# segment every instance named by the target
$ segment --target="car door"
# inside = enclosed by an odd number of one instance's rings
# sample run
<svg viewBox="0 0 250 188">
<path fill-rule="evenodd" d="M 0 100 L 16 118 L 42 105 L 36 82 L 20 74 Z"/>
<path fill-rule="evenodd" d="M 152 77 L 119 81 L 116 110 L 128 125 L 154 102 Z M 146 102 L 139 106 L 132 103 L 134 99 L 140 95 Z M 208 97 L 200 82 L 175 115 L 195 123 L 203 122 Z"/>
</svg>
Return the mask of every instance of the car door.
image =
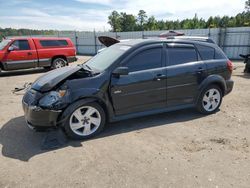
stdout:
<svg viewBox="0 0 250 188">
<path fill-rule="evenodd" d="M 196 96 L 198 92 L 198 86 L 207 75 L 206 70 L 206 66 L 204 62 L 200 60 L 200 58 L 193 44 L 189 44 L 169 43 L 166 48 L 166 67 L 165 69 L 167 77 L 167 105 L 168 107 L 180 105 L 190 104 L 194 103 Z"/>
<path fill-rule="evenodd" d="M 9 70 L 18 69 L 22 69 L 36 67 L 37 65 L 37 57 L 36 50 L 32 48 L 32 47 L 27 39 L 22 39 L 20 40 L 15 40 L 10 46 L 12 49 L 7 52 L 6 61 L 8 71 Z"/>
<path fill-rule="evenodd" d="M 160 108 L 166 106 L 166 81 L 164 78 L 165 76 L 162 71 L 163 57 L 163 44 L 156 44 L 154 45 L 146 46 L 135 52 L 126 60 L 120 65 L 123 66 L 128 67 L 129 71 L 129 75 L 124 75 L 117 78 L 117 77 L 112 76 L 111 81 L 111 85 L 110 90 L 115 113 L 117 115 L 127 114 L 131 113 L 138 112 Z"/>
</svg>

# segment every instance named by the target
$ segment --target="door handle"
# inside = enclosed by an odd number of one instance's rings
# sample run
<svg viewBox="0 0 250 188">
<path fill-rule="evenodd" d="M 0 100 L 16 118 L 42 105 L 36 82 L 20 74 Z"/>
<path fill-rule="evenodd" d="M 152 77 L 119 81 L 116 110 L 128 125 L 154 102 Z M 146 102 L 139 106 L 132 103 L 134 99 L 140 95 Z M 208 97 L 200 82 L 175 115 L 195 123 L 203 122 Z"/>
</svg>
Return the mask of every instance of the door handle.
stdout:
<svg viewBox="0 0 250 188">
<path fill-rule="evenodd" d="M 201 67 L 197 69 L 199 70 L 195 71 L 199 74 L 203 73 L 205 70 L 205 69 Z"/>
<path fill-rule="evenodd" d="M 30 52 L 28 52 L 27 55 L 32 55 L 32 53 Z"/>
<path fill-rule="evenodd" d="M 161 74 L 157 74 L 155 78 L 154 79 L 154 80 L 159 81 L 167 77 L 166 76 L 166 75 Z"/>
</svg>

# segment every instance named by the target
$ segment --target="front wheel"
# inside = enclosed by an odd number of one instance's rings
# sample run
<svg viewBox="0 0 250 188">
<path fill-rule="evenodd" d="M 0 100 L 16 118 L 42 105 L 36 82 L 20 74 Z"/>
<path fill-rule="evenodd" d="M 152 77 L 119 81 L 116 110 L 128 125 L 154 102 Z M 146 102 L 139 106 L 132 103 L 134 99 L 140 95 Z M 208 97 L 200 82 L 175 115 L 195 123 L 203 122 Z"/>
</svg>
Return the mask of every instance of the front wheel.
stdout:
<svg viewBox="0 0 250 188">
<path fill-rule="evenodd" d="M 79 101 L 70 106 L 65 112 L 66 112 L 66 114 L 64 113 L 65 118 L 64 127 L 66 133 L 70 138 L 75 139 L 86 139 L 94 136 L 100 132 L 104 127 L 106 120 L 105 113 L 102 107 L 98 104 L 94 102 L 92 103 L 88 103 L 84 104 L 84 102 Z"/>
<path fill-rule="evenodd" d="M 222 92 L 220 88 L 216 85 L 212 85 L 210 86 L 209 86 L 205 89 L 202 92 L 198 100 L 197 107 L 198 111 L 204 114 L 211 114 L 217 111 L 221 104 L 222 100 Z"/>
</svg>

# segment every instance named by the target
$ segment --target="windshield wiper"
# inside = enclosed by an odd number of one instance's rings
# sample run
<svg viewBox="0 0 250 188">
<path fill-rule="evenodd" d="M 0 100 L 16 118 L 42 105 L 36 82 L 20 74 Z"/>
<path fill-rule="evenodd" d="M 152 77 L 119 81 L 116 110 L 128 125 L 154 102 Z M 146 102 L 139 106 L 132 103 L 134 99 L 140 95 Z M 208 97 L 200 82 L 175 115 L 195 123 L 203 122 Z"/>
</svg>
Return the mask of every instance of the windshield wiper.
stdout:
<svg viewBox="0 0 250 188">
<path fill-rule="evenodd" d="M 86 64 L 82 64 L 85 66 L 90 70 L 92 70 L 92 68 Z"/>
<path fill-rule="evenodd" d="M 92 68 L 85 64 L 81 64 L 77 65 L 88 71 L 91 72 L 94 70 L 90 69 Z"/>
</svg>

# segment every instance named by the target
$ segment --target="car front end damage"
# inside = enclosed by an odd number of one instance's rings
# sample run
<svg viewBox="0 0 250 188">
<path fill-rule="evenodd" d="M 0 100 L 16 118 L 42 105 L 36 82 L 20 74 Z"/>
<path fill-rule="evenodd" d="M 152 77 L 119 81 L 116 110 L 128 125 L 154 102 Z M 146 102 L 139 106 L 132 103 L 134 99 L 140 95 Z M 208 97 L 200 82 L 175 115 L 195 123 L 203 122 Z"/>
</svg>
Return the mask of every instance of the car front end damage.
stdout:
<svg viewBox="0 0 250 188">
<path fill-rule="evenodd" d="M 26 121 L 29 126 L 35 128 L 41 128 L 56 127 L 58 124 L 58 118 L 62 111 L 67 105 L 69 102 L 69 93 L 65 88 L 64 90 L 60 89 L 53 91 L 42 93 L 33 89 L 29 89 L 24 96 L 23 99 L 22 103 Z"/>
<path fill-rule="evenodd" d="M 70 89 L 68 86 L 71 80 L 81 80 L 91 75 L 88 72 L 80 67 L 75 68 L 63 68 L 53 71 L 51 71 L 37 79 L 26 92 L 23 98 L 22 103 L 25 118 L 27 123 L 30 127 L 40 129 L 44 129 L 58 126 L 60 124 L 59 119 L 61 114 L 66 107 L 72 102 L 71 99 L 72 99 Z"/>
</svg>

